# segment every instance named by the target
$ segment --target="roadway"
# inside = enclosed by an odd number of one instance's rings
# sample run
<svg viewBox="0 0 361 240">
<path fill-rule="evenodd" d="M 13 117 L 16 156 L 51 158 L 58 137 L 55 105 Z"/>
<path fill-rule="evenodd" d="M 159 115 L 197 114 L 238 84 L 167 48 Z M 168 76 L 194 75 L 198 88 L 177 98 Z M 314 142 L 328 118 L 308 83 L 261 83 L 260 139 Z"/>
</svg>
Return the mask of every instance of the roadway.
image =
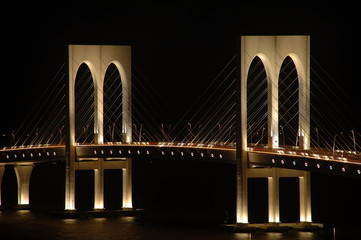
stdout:
<svg viewBox="0 0 361 240">
<path fill-rule="evenodd" d="M 77 144 L 75 147 L 77 161 L 94 161 L 99 158 L 103 158 L 108 161 L 128 158 L 155 159 L 178 159 L 204 161 L 210 161 L 231 164 L 236 164 L 236 150 L 235 145 L 220 145 L 166 142 L 140 142 L 127 144 L 121 143 L 89 144 Z M 361 177 L 361 168 L 360 153 L 353 151 L 344 151 L 340 150 L 332 151 L 326 149 L 316 148 L 312 148 L 308 150 L 302 150 L 289 145 L 284 148 L 270 149 L 265 146 L 254 146 L 250 145 L 248 148 L 248 161 L 250 168 L 265 167 L 272 167 L 293 169 L 355 177 Z M 0 149 L 0 164 L 11 164 L 34 163 L 65 160 L 65 145 L 39 145 L 35 146 L 25 146 Z"/>
</svg>

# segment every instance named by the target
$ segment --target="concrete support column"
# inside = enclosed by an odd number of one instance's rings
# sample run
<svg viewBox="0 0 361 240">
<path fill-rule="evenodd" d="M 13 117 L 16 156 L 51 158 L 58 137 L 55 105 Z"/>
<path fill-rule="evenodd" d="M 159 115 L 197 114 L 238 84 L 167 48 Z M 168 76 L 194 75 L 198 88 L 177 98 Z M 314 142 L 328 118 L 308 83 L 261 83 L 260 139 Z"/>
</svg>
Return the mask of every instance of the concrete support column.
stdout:
<svg viewBox="0 0 361 240">
<path fill-rule="evenodd" d="M 300 201 L 300 221 L 303 222 L 312 222 L 311 205 L 311 181 L 310 172 L 305 171 L 303 176 L 299 177 L 299 181 Z"/>
<path fill-rule="evenodd" d="M 126 160 L 126 168 L 124 168 L 122 169 L 123 175 L 123 200 L 122 207 L 125 208 L 133 208 L 132 201 L 132 160 L 133 159 L 129 158 L 127 159 Z"/>
<path fill-rule="evenodd" d="M 240 51 L 236 51 L 240 54 L 236 57 L 238 62 L 237 64 L 239 68 L 237 72 L 237 82 L 238 96 L 236 116 L 237 117 L 236 128 L 236 177 L 237 185 L 236 208 L 236 221 L 243 224 L 248 223 L 248 191 L 247 186 L 248 158 L 247 149 L 248 145 L 247 138 L 247 73 L 248 71 L 246 62 L 247 62 L 246 48 L 247 48 L 244 37 L 240 37 Z"/>
<path fill-rule="evenodd" d="M 98 165 L 97 169 L 94 169 L 94 209 L 104 209 L 104 168 L 103 164 L 104 160 L 105 159 L 101 158 L 99 159 L 98 160 Z"/>
<path fill-rule="evenodd" d="M 1 191 L 2 181 L 5 169 L 5 165 L 1 165 L 3 166 L 0 166 L 0 207 L 2 203 L 1 202 Z"/>
<path fill-rule="evenodd" d="M 237 174 L 237 207 L 236 211 L 237 211 L 236 215 L 237 219 L 236 218 L 237 223 L 248 223 L 248 183 L 247 179 L 248 179 L 245 173 L 245 171 L 240 171 L 242 172 L 241 174 Z"/>
<path fill-rule="evenodd" d="M 65 210 L 75 210 L 75 150 L 74 146 L 70 146 L 70 152 L 67 157 L 66 161 L 65 172 Z"/>
<path fill-rule="evenodd" d="M 18 205 L 28 205 L 29 203 L 29 190 L 31 173 L 33 168 L 33 165 L 15 165 L 14 169 L 15 169 L 17 179 L 18 187 Z"/>
<path fill-rule="evenodd" d="M 271 223 L 278 223 L 280 222 L 279 211 L 279 174 L 278 169 L 274 168 L 272 170 L 272 177 L 268 177 L 268 201 L 269 221 Z"/>
</svg>

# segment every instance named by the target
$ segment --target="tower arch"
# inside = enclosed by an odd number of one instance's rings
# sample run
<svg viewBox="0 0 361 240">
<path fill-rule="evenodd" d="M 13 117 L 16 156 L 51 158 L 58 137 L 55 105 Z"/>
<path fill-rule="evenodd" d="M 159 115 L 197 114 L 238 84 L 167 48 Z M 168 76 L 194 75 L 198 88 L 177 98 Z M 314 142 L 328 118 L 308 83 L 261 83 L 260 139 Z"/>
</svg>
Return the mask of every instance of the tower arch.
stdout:
<svg viewBox="0 0 361 240">
<path fill-rule="evenodd" d="M 118 68 L 122 78 L 125 82 L 121 84 L 127 88 L 123 90 L 123 100 L 124 104 L 122 116 L 124 120 L 123 135 L 125 135 L 124 142 L 131 142 L 132 138 L 132 134 L 131 90 L 131 46 L 88 45 L 68 45 L 68 74 L 69 80 L 67 84 L 68 92 L 67 100 L 68 110 L 66 146 L 65 186 L 65 210 L 75 210 L 75 163 L 76 159 L 75 148 L 75 81 L 78 70 L 81 64 L 85 63 L 90 70 L 94 83 L 94 143 L 101 144 L 104 142 L 103 125 L 104 120 L 103 111 L 103 93 L 104 77 L 107 68 L 113 61 Z M 98 169 L 95 169 L 96 185 L 97 186 L 95 204 L 97 208 L 102 206 L 103 202 L 101 198 L 102 194 L 102 174 L 97 173 L 102 171 L 102 162 L 100 159 Z M 131 188 L 126 190 L 127 206 L 131 206 Z M 131 183 L 131 171 L 129 166 L 129 174 L 125 174 L 127 182 Z"/>
<path fill-rule="evenodd" d="M 267 86 L 268 94 L 267 98 L 268 130 L 268 147 L 277 149 L 279 146 L 279 126 L 278 117 L 279 111 L 278 100 L 278 82 L 280 69 L 285 58 L 289 56 L 295 64 L 300 81 L 299 88 L 299 148 L 304 149 L 310 149 L 310 69 L 310 36 L 240 36 L 239 68 L 239 75 L 240 73 L 239 86 L 240 95 L 239 106 L 237 112 L 237 140 L 236 159 L 237 165 L 236 169 L 237 179 L 237 197 L 236 218 L 238 223 L 248 223 L 247 180 L 252 174 L 248 167 L 248 163 L 247 154 L 248 150 L 247 131 L 247 81 L 249 69 L 255 56 L 259 57 L 264 65 L 267 76 Z M 273 174 L 263 175 L 269 179 L 269 217 L 270 221 L 275 222 L 279 221 L 278 176 L 278 170 L 273 168 Z M 311 220 L 310 201 L 310 177 L 309 173 L 304 173 L 302 184 L 302 196 L 300 207 L 300 221 L 307 221 Z"/>
<path fill-rule="evenodd" d="M 96 45 L 69 45 L 68 49 L 69 69 L 69 134 L 68 132 L 70 146 L 74 146 L 75 142 L 74 133 L 74 126 L 75 116 L 74 112 L 75 108 L 75 96 L 74 91 L 76 72 L 82 63 L 86 63 L 91 71 L 94 82 L 95 91 L 94 108 L 94 127 L 95 143 L 103 143 L 104 139 L 103 130 L 103 92 L 104 78 L 107 67 L 112 63 L 115 64 L 122 78 L 123 94 L 123 103 L 127 103 L 123 107 L 123 118 L 125 121 L 123 129 L 125 136 L 125 141 L 129 143 L 132 139 L 131 106 L 131 46 L 118 46 Z"/>
<path fill-rule="evenodd" d="M 94 141 L 94 134 L 96 127 L 97 121 L 94 116 L 95 109 L 94 107 L 95 95 L 97 87 L 96 83 L 96 79 L 94 79 L 94 68 L 92 71 L 92 67 L 91 63 L 85 61 L 81 63 L 76 73 L 74 84 L 74 94 L 75 108 L 74 112 L 75 118 L 74 126 L 75 142 L 78 143 L 90 143 Z"/>
<path fill-rule="evenodd" d="M 299 136 L 299 144 L 300 148 L 305 149 L 309 149 L 311 140 L 310 139 L 310 91 L 309 62 L 309 58 L 308 61 L 302 61 L 298 55 L 294 53 L 291 53 L 286 56 L 291 58 L 295 66 L 298 78 L 299 88 L 299 92 L 298 96 L 299 104 L 298 102 L 299 108 L 299 130 L 298 128 Z M 308 64 L 305 66 L 303 65 Z"/>
<path fill-rule="evenodd" d="M 258 54 L 254 56 L 247 73 L 247 142 L 255 146 L 259 144 L 267 144 L 267 137 L 269 129 L 268 125 L 271 123 L 270 119 L 268 117 L 268 90 L 270 78 L 268 78 L 270 69 L 267 65 L 267 58 L 262 54 Z"/>
</svg>

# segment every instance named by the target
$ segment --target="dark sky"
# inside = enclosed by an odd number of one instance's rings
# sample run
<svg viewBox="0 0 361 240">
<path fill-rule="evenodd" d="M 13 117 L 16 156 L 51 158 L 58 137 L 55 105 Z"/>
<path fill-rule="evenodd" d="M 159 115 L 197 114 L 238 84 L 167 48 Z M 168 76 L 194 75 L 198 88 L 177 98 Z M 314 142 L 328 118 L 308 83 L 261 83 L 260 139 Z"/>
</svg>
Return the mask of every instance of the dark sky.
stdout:
<svg viewBox="0 0 361 240">
<path fill-rule="evenodd" d="M 0 96 L 2 112 L 0 132 L 16 126 L 19 119 L 25 115 L 47 84 L 65 61 L 64 53 L 66 44 L 132 44 L 132 62 L 144 75 L 171 107 L 183 111 L 219 72 L 235 53 L 235 37 L 244 34 L 311 34 L 311 54 L 338 83 L 344 85 L 344 90 L 356 99 L 356 106 L 361 104 L 357 97 L 361 94 L 361 89 L 356 87 L 360 79 L 359 69 L 360 63 L 359 29 L 357 6 L 321 5 L 313 6 L 303 2 L 298 4 L 244 3 L 216 3 L 204 5 L 181 1 L 170 4 L 138 4 L 119 2 L 91 4 L 87 2 L 76 4 L 64 1 L 57 3 L 50 2 L 46 5 L 34 2 L 22 4 L 12 3 L 11 7 L 3 8 L 0 20 L 2 49 L 1 54 L 1 92 Z"/>
</svg>

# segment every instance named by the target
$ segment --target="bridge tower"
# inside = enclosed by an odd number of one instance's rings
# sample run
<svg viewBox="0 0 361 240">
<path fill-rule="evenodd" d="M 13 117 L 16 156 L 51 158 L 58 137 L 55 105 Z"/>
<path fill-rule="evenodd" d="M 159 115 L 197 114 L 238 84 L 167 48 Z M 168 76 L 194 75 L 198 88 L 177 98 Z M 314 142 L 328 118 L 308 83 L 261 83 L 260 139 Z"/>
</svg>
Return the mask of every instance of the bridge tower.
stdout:
<svg viewBox="0 0 361 240">
<path fill-rule="evenodd" d="M 247 179 L 254 177 L 263 177 L 268 179 L 268 194 L 269 202 L 268 210 L 269 222 L 274 223 L 280 222 L 279 215 L 279 177 L 299 177 L 300 199 L 300 222 L 311 222 L 310 172 L 272 168 L 268 169 L 252 169 L 248 168 L 247 139 L 247 81 L 249 69 L 254 58 L 257 57 L 261 60 L 264 66 L 267 78 L 268 140 L 268 147 L 275 149 L 279 148 L 278 98 L 278 85 L 279 75 L 283 61 L 286 57 L 290 57 L 294 62 L 297 72 L 299 83 L 299 102 L 298 106 L 299 112 L 299 125 L 298 129 L 299 141 L 299 149 L 310 149 L 310 36 L 241 36 L 239 40 L 239 75 L 238 88 L 240 92 L 239 99 L 238 115 L 237 158 L 237 223 L 248 223 Z"/>
<path fill-rule="evenodd" d="M 119 72 L 121 78 L 122 90 L 122 127 L 123 141 L 128 143 L 132 141 L 132 120 L 131 97 L 131 46 L 126 46 L 87 45 L 68 45 L 68 76 L 69 74 L 67 103 L 68 111 L 67 131 L 66 148 L 66 161 L 65 206 L 66 210 L 75 210 L 75 170 L 88 169 L 80 166 L 79 162 L 77 162 L 75 148 L 76 144 L 75 139 L 75 83 L 78 70 L 82 64 L 86 64 L 90 70 L 93 81 L 94 87 L 94 144 L 103 144 L 104 139 L 103 134 L 104 130 L 103 125 L 103 89 L 105 74 L 107 69 L 110 64 L 114 64 Z M 90 169 L 94 169 L 94 209 L 104 209 L 103 197 L 104 191 L 104 170 L 106 166 L 104 159 L 97 159 L 96 164 Z M 123 170 L 123 207 L 132 208 L 132 193 L 131 180 L 132 176 L 131 165 L 131 159 L 126 159 L 125 168 L 123 163 L 118 166 Z"/>
</svg>

